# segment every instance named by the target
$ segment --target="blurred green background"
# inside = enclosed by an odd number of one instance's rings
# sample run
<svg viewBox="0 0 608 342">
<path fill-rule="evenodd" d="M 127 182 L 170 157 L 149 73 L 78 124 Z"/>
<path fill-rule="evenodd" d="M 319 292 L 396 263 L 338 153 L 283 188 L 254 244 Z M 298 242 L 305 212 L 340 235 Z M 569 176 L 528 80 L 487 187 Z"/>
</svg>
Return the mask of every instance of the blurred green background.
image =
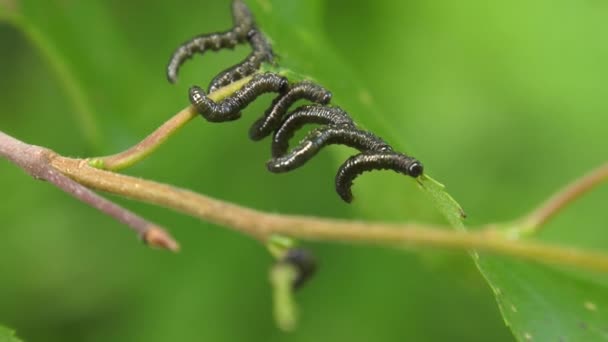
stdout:
<svg viewBox="0 0 608 342">
<path fill-rule="evenodd" d="M 467 211 L 469 225 L 508 220 L 526 212 L 561 185 L 607 159 L 608 4 L 600 1 L 513 1 L 449 0 L 443 1 L 249 0 L 260 27 L 272 38 L 283 65 L 314 78 L 334 91 L 334 102 L 349 111 L 358 122 L 424 162 L 427 171 L 442 182 Z M 434 251 L 407 252 L 368 247 L 307 242 L 322 264 L 316 278 L 297 295 L 302 315 L 298 330 L 290 335 L 278 331 L 273 322 L 267 270 L 273 261 L 262 246 L 232 231 L 154 207 L 115 198 L 141 215 L 170 228 L 183 246 L 178 255 L 144 248 L 125 227 L 46 184 L 35 181 L 4 160 L 0 161 L 2 247 L 0 251 L 0 323 L 15 329 L 27 341 L 373 341 L 511 341 L 514 337 L 503 322 L 492 293 L 467 255 Z M 15 6 L 23 19 L 19 25 L 0 22 L 0 129 L 29 143 L 42 145 L 68 156 L 90 156 L 116 152 L 136 142 L 187 103 L 186 90 L 192 84 L 206 85 L 211 76 L 247 55 L 246 48 L 196 58 L 183 66 L 178 85 L 169 85 L 163 72 L 174 47 L 195 34 L 227 29 L 231 24 L 229 1 L 175 1 L 171 2 L 44 0 L 2 0 L 0 6 Z M 330 147 L 301 170 L 284 175 L 269 174 L 263 165 L 269 155 L 269 142 L 253 143 L 247 137 L 248 127 L 270 102 L 271 96 L 247 109 L 242 121 L 220 124 L 194 121 L 150 158 L 125 173 L 170 183 L 243 205 L 273 212 L 371 220 L 443 222 L 431 203 L 410 179 L 382 171 L 359 178 L 352 206 L 342 203 L 332 189 L 337 167 L 352 150 Z M 608 250 L 607 188 L 597 189 L 549 224 L 539 238 L 552 242 Z M 94 124 L 89 132 L 82 123 L 89 120 Z"/>
</svg>

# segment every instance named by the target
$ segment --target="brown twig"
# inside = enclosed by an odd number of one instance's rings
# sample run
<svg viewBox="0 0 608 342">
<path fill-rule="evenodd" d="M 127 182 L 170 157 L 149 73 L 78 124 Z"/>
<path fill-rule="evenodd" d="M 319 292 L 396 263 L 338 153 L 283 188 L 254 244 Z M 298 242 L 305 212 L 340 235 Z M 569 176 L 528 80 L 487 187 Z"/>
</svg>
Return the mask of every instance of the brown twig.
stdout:
<svg viewBox="0 0 608 342">
<path fill-rule="evenodd" d="M 100 196 L 52 167 L 50 161 L 56 157 L 55 153 L 45 148 L 33 145 L 29 145 L 0 132 L 0 154 L 15 164 L 19 166 L 34 178 L 48 181 L 70 195 L 116 219 L 131 228 L 141 237 L 143 241 L 152 246 L 159 247 L 175 251 L 179 250 L 179 245 L 163 228 L 148 221 L 120 206 Z"/>
<path fill-rule="evenodd" d="M 604 181 L 608 180 L 608 163 L 605 163 L 585 175 L 574 181 L 556 193 L 538 207 L 524 217 L 518 225 L 524 227 L 519 232 L 523 235 L 536 233 L 542 229 L 546 223 L 564 208 L 590 190 L 594 188 Z"/>
<path fill-rule="evenodd" d="M 585 269 L 608 272 L 608 256 L 600 253 L 538 243 L 510 240 L 490 231 L 469 233 L 453 231 L 448 228 L 421 224 L 399 224 L 371 223 L 274 214 L 261 212 L 164 184 L 96 169 L 77 159 L 57 157 L 52 160 L 52 165 L 85 186 L 168 208 L 220 225 L 228 227 L 265 242 L 272 234 L 280 234 L 308 240 L 350 242 L 394 246 L 407 244 L 415 246 L 462 250 L 476 250 L 505 255 L 538 262 L 576 266 Z"/>
<path fill-rule="evenodd" d="M 19 142 L 3 134 L 0 137 L 0 154 L 5 155 L 33 175 L 38 175 L 36 170 L 50 165 L 58 171 L 85 186 L 168 208 L 197 217 L 203 220 L 225 226 L 265 242 L 272 234 L 280 234 L 308 240 L 331 241 L 397 246 L 407 245 L 457 250 L 473 250 L 514 257 L 535 262 L 573 266 L 583 269 L 608 272 L 608 255 L 597 252 L 528 241 L 509 240 L 491 230 L 472 232 L 452 231 L 445 227 L 416 224 L 398 224 L 372 223 L 266 213 L 232 204 L 168 185 L 97 169 L 89 166 L 86 160 L 66 158 L 58 155 L 49 150 Z M 7 138 L 14 140 L 9 145 L 18 146 L 11 151 L 6 149 Z M 30 155 L 30 161 L 24 163 L 19 160 L 23 154 Z"/>
<path fill-rule="evenodd" d="M 195 108 L 190 105 L 180 111 L 141 141 L 127 150 L 110 156 L 91 158 L 88 162 L 93 166 L 102 169 L 115 171 L 123 169 L 133 165 L 145 158 L 152 153 L 158 148 L 170 137 L 176 133 L 189 122 L 198 115 Z M 236 81 L 209 94 L 208 97 L 213 101 L 218 102 L 238 90 L 253 77 L 249 76 L 237 81 Z"/>
</svg>

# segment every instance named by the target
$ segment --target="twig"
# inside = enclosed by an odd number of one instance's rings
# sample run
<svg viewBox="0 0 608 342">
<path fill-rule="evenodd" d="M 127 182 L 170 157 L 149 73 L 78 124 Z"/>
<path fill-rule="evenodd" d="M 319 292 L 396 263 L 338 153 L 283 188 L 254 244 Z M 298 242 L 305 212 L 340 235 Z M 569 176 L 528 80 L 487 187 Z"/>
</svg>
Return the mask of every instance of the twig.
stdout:
<svg viewBox="0 0 608 342">
<path fill-rule="evenodd" d="M 164 184 L 109 172 L 93 168 L 81 160 L 57 156 L 52 161 L 52 165 L 81 184 L 100 190 L 168 208 L 220 225 L 228 227 L 265 242 L 272 234 L 280 234 L 308 240 L 350 242 L 394 246 L 407 244 L 415 246 L 440 248 L 458 250 L 475 250 L 516 257 L 522 259 L 544 263 L 575 266 L 579 268 L 604 272 L 608 272 L 608 255 L 601 253 L 533 242 L 516 241 L 510 240 L 490 230 L 479 232 L 457 232 L 444 227 L 417 224 L 398 224 L 370 223 L 265 213 L 212 198 L 186 190 Z"/>
<path fill-rule="evenodd" d="M 49 150 L 22 143 L 4 134 L 0 134 L 0 155 L 4 155 L 34 176 L 40 177 L 40 169 L 50 165 L 63 174 L 85 186 L 172 209 L 211 222 L 231 228 L 265 242 L 272 234 L 280 234 L 310 240 L 350 242 L 394 246 L 408 245 L 458 250 L 472 250 L 510 256 L 535 262 L 573 266 L 582 269 L 608 272 L 608 255 L 596 252 L 533 242 L 510 240 L 490 230 L 469 233 L 450 230 L 444 227 L 416 224 L 395 224 L 373 223 L 272 214 L 258 211 L 208 197 L 186 190 L 164 184 L 97 169 L 89 166 L 86 160 L 62 157 Z"/>
<path fill-rule="evenodd" d="M 588 191 L 592 189 L 608 179 L 608 163 L 604 164 L 571 183 L 559 191 L 522 219 L 522 224 L 517 224 L 524 228 L 518 232 L 523 235 L 527 235 L 536 233 L 541 230 L 545 224 L 565 207 L 572 202 L 580 197 Z"/>
<path fill-rule="evenodd" d="M 131 228 L 141 237 L 143 241 L 152 246 L 159 247 L 175 251 L 179 250 L 179 245 L 164 229 L 146 220 L 124 208 L 100 196 L 52 167 L 49 161 L 57 155 L 48 149 L 37 146 L 26 144 L 0 132 L 0 155 L 8 159 L 23 169 L 29 174 L 35 178 L 50 182 L 65 192 L 116 219 Z"/>
<path fill-rule="evenodd" d="M 298 316 L 297 304 L 294 298 L 294 293 L 293 284 L 296 278 L 296 271 L 293 265 L 278 263 L 271 268 L 269 276 L 273 291 L 273 308 L 275 321 L 280 329 L 287 332 L 293 331 L 296 327 Z"/>
<path fill-rule="evenodd" d="M 122 152 L 110 156 L 91 158 L 89 162 L 91 166 L 106 170 L 117 171 L 132 166 L 152 153 L 166 141 L 170 137 L 177 132 L 190 121 L 198 115 L 198 114 L 193 106 L 188 106 L 176 114 L 144 139 L 130 148 Z M 242 79 L 209 94 L 208 97 L 214 101 L 217 102 L 232 94 L 239 89 L 250 80 L 252 76 L 249 76 Z"/>
</svg>

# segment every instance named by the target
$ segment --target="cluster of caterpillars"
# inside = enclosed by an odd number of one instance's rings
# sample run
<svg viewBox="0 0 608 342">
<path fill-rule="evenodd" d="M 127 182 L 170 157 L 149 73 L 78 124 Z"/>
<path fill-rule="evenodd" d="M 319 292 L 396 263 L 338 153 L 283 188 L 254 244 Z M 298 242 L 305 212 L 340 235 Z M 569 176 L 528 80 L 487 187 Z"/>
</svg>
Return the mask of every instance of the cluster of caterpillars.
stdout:
<svg viewBox="0 0 608 342">
<path fill-rule="evenodd" d="M 238 44 L 250 44 L 252 51 L 242 62 L 221 72 L 211 82 L 208 88 L 210 92 L 251 75 L 251 80 L 230 96 L 219 102 L 215 102 L 209 98 L 204 90 L 196 86 L 191 87 L 189 91 L 190 102 L 207 121 L 214 122 L 232 121 L 240 118 L 240 111 L 264 93 L 278 93 L 271 106 L 251 127 L 249 135 L 252 140 L 260 140 L 272 134 L 272 157 L 267 163 L 268 170 L 277 173 L 291 171 L 303 165 L 314 156 L 325 146 L 332 144 L 343 144 L 357 149 L 361 152 L 349 158 L 339 168 L 335 181 L 336 191 L 343 200 L 349 203 L 354 199 L 351 190 L 354 179 L 365 171 L 378 170 L 390 170 L 414 177 L 420 176 L 424 170 L 422 164 L 416 159 L 396 151 L 382 139 L 370 132 L 359 129 L 346 112 L 339 107 L 329 105 L 332 95 L 328 90 L 319 85 L 309 81 L 291 83 L 284 77 L 278 74 L 269 72 L 262 73 L 258 72 L 263 63 L 274 63 L 272 48 L 264 36 L 256 26 L 250 11 L 242 1 L 234 0 L 232 6 L 234 25 L 229 31 L 200 35 L 195 37 L 178 47 L 170 59 L 167 70 L 167 75 L 170 82 L 176 82 L 179 67 L 196 53 L 204 53 L 209 50 L 233 49 Z M 293 137 L 295 132 L 307 124 L 317 124 L 326 125 L 310 131 L 298 145 L 289 150 L 289 140 Z M 292 111 L 288 109 L 301 98 L 314 103 L 298 107 Z"/>
</svg>

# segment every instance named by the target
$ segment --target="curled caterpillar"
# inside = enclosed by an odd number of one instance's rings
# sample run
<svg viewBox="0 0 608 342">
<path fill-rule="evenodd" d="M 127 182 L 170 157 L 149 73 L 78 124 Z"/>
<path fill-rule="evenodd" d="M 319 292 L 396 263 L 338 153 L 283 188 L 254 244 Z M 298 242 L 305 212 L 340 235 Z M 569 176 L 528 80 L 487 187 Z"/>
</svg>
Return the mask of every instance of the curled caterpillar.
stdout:
<svg viewBox="0 0 608 342">
<path fill-rule="evenodd" d="M 350 203 L 353 198 L 351 188 L 355 178 L 364 172 L 374 170 L 390 170 L 414 177 L 417 177 L 423 173 L 423 165 L 414 158 L 401 153 L 390 151 L 381 151 L 373 153 L 362 153 L 349 158 L 340 168 L 336 177 L 336 190 L 343 200 Z"/>
<path fill-rule="evenodd" d="M 256 72 L 264 62 L 273 63 L 273 54 L 270 45 L 261 33 L 256 30 L 250 31 L 249 40 L 251 46 L 253 50 L 242 62 L 219 73 L 212 81 L 209 86 L 208 91 L 212 92 L 235 81 L 239 80 Z"/>
<path fill-rule="evenodd" d="M 233 28 L 227 31 L 200 35 L 194 37 L 179 46 L 174 52 L 171 57 L 167 67 L 167 79 L 174 84 L 177 80 L 179 69 L 184 62 L 189 59 L 196 53 L 204 54 L 207 50 L 218 51 L 222 49 L 232 49 L 237 45 L 248 42 L 252 48 L 252 52 L 240 63 L 223 71 L 214 78 L 211 83 L 208 90 L 211 92 L 219 88 L 238 80 L 255 73 L 263 62 L 273 63 L 273 55 L 271 47 L 263 35 L 256 27 L 252 14 L 246 5 L 240 0 L 234 0 L 232 6 L 233 20 L 234 24 Z"/>
<path fill-rule="evenodd" d="M 219 103 L 217 103 L 207 97 L 205 93 L 200 87 L 196 86 L 191 87 L 189 91 L 190 102 L 195 106 L 200 114 L 206 119 L 211 122 L 216 122 L 231 121 L 240 118 L 240 110 L 244 108 L 262 94 L 272 92 L 281 92 L 289 86 L 287 79 L 278 75 L 270 73 L 256 75 L 246 84 L 239 90 Z"/>
<path fill-rule="evenodd" d="M 203 53 L 207 45 L 217 49 L 233 47 L 239 40 L 228 40 L 225 36 L 236 37 L 248 28 L 247 38 L 253 51 L 245 61 L 224 71 L 214 78 L 209 87 L 210 91 L 250 75 L 255 74 L 242 88 L 219 102 L 215 102 L 208 97 L 203 89 L 197 86 L 190 87 L 188 100 L 207 121 L 214 122 L 232 121 L 241 117 L 241 111 L 258 97 L 266 92 L 279 94 L 262 116 L 254 122 L 249 131 L 250 138 L 255 141 L 260 140 L 272 134 L 271 158 L 267 163 L 268 170 L 275 173 L 287 172 L 300 167 L 312 158 L 325 146 L 335 144 L 345 145 L 357 149 L 360 153 L 348 159 L 339 169 L 335 179 L 336 192 L 345 202 L 350 203 L 353 199 L 351 188 L 355 179 L 364 172 L 375 170 L 392 170 L 415 178 L 423 174 L 423 165 L 416 159 L 396 151 L 384 140 L 370 132 L 359 129 L 346 112 L 339 107 L 329 105 L 332 95 L 327 89 L 310 81 L 291 83 L 283 76 L 271 72 L 257 73 L 261 63 L 273 61 L 272 50 L 261 32 L 256 28 L 250 12 L 240 0 L 234 0 L 233 5 L 233 14 L 235 26 L 231 31 L 200 36 L 181 46 L 172 58 L 168 68 L 169 79 L 176 74 L 178 66 L 195 51 Z M 297 145 L 289 151 L 289 141 L 305 124 L 320 124 L 325 126 L 313 130 Z M 289 108 L 297 101 L 303 99 L 314 103 L 298 107 L 289 113 Z M 216 41 L 215 46 L 208 43 L 193 43 L 198 39 L 202 41 Z"/>
<path fill-rule="evenodd" d="M 278 97 L 274 100 L 270 108 L 265 112 L 263 117 L 259 119 L 254 123 L 249 132 L 250 138 L 255 141 L 260 140 L 271 134 L 273 130 L 280 126 L 281 119 L 286 113 L 290 106 L 300 99 L 304 99 L 324 105 L 330 102 L 332 95 L 329 91 L 319 85 L 306 81 L 291 85 L 289 91 L 284 96 Z"/>
</svg>

